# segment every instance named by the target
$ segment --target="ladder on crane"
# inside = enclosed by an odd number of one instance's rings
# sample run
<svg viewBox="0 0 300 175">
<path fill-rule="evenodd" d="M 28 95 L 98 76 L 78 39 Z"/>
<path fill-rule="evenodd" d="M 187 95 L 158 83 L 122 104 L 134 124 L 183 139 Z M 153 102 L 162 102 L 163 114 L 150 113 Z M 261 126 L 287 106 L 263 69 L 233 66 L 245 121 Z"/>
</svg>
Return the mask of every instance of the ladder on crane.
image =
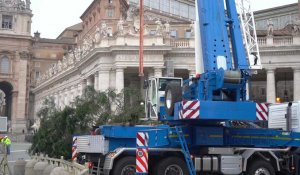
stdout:
<svg viewBox="0 0 300 175">
<path fill-rule="evenodd" d="M 196 173 L 193 162 L 192 161 L 190 153 L 186 142 L 184 134 L 182 130 L 182 127 L 180 126 L 175 126 L 175 129 L 178 136 L 179 142 L 181 146 L 182 150 L 184 154 L 185 159 L 187 164 L 190 175 L 196 175 Z"/>
<path fill-rule="evenodd" d="M 251 8 L 251 0 L 236 0 L 236 4 L 238 12 L 240 15 L 240 19 L 241 29 L 244 37 L 244 43 L 249 63 L 250 66 L 249 69 L 254 70 L 258 70 L 262 69 L 262 66 L 260 56 L 259 48 L 256 30 L 253 12 Z"/>
</svg>

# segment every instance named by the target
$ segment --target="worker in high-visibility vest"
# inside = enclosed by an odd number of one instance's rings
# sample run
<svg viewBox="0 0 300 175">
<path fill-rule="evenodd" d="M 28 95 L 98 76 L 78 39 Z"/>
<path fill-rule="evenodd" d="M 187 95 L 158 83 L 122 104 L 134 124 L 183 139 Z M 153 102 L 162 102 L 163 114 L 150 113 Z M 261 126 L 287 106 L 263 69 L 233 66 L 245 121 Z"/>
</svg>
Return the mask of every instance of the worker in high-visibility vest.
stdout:
<svg viewBox="0 0 300 175">
<path fill-rule="evenodd" d="M 7 155 L 11 154 L 10 153 L 11 140 L 6 136 L 4 136 L 1 140 L 1 144 L 2 142 L 5 146 L 6 144 L 7 151 Z"/>
</svg>

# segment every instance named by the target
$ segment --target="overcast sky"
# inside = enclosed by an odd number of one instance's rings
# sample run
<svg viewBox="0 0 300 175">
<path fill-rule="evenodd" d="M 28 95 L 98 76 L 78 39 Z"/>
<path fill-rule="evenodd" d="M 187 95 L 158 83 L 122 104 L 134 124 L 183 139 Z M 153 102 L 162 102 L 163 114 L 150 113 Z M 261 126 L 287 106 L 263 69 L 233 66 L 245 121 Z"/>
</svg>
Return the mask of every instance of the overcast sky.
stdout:
<svg viewBox="0 0 300 175">
<path fill-rule="evenodd" d="M 31 0 L 31 7 L 34 15 L 32 21 L 33 21 L 32 30 L 33 33 L 37 31 L 41 32 L 41 37 L 46 38 L 56 38 L 65 28 L 73 25 L 80 22 L 80 17 L 88 6 L 90 5 L 93 0 Z M 282 5 L 299 2 L 296 0 L 251 0 L 253 10 L 259 10 Z"/>
</svg>

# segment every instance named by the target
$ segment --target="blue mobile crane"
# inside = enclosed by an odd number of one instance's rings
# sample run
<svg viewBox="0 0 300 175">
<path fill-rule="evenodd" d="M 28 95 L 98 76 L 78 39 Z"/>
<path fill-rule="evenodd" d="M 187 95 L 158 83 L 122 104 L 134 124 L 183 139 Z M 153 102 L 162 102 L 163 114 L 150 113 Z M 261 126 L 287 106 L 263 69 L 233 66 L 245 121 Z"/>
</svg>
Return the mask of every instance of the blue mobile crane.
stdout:
<svg viewBox="0 0 300 175">
<path fill-rule="evenodd" d="M 205 175 L 213 174 L 236 175 L 242 174 L 251 175 L 274 175 L 278 173 L 285 174 L 299 175 L 299 161 L 300 133 L 273 129 L 265 129 L 236 125 L 232 123 L 245 123 L 256 120 L 256 102 L 247 101 L 247 82 L 251 74 L 249 62 L 244 44 L 240 23 L 240 17 L 237 12 L 235 0 L 197 0 L 198 13 L 201 38 L 201 42 L 204 72 L 196 77 L 184 81 L 180 78 L 159 77 L 151 78 L 144 83 L 147 88 L 146 103 L 146 111 L 148 119 L 156 119 L 164 123 L 164 125 L 148 126 L 118 126 L 108 125 L 100 126 L 101 134 L 101 142 L 99 146 L 104 148 L 97 155 L 99 159 L 93 162 L 98 163 L 98 174 L 111 175 L 136 175 L 136 148 L 137 133 L 144 133 L 149 165 L 145 165 L 149 174 L 154 175 L 194 175 L 198 174 Z"/>
</svg>

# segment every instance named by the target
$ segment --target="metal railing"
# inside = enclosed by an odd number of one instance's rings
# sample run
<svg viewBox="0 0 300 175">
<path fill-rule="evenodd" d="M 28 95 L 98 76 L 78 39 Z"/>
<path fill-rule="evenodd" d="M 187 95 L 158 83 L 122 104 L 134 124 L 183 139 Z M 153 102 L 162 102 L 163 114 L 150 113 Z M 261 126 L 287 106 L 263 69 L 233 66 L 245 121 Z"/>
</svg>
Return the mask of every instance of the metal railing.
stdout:
<svg viewBox="0 0 300 175">
<path fill-rule="evenodd" d="M 88 175 L 89 171 L 89 169 L 85 166 L 79 164 L 75 162 L 71 162 L 64 160 L 64 159 L 63 155 L 60 159 L 51 158 L 46 155 L 40 154 L 42 155 L 36 155 L 32 156 L 32 159 L 36 160 L 40 162 L 46 162 L 50 165 L 56 165 L 56 166 L 64 168 L 70 175 Z"/>
</svg>

